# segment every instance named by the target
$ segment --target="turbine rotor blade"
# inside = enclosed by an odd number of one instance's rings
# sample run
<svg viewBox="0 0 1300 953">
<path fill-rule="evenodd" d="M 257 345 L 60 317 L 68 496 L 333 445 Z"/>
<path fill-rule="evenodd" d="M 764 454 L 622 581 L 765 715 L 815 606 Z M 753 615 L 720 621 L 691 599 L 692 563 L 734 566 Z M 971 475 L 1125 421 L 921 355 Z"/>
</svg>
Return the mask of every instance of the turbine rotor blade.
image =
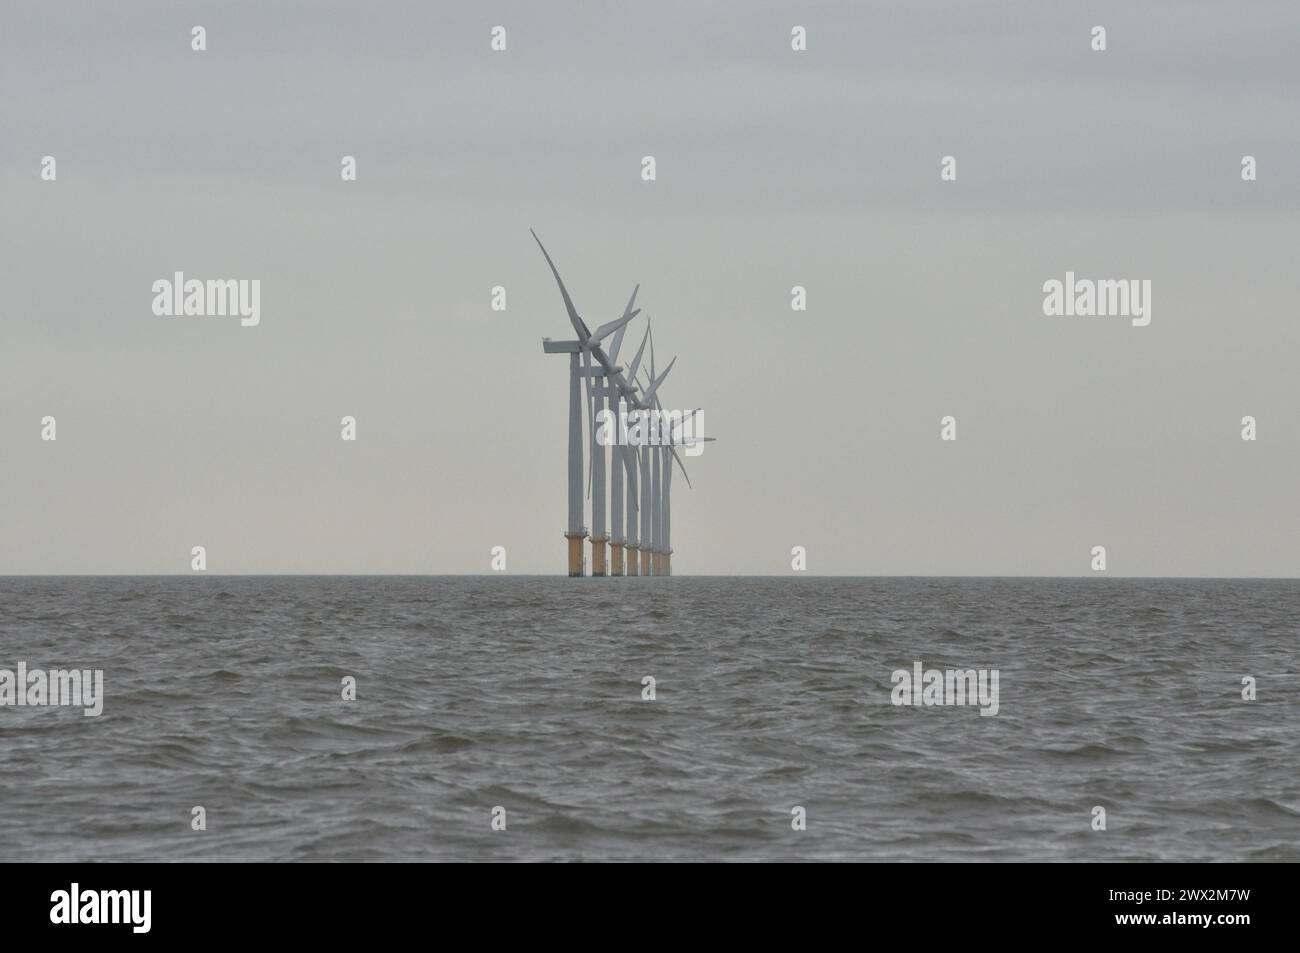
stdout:
<svg viewBox="0 0 1300 953">
<path fill-rule="evenodd" d="M 542 252 L 555 278 L 572 324 L 581 341 L 586 341 L 590 336 L 590 331 L 579 316 L 567 290 L 551 258 L 535 232 L 530 228 L 531 233 Z"/>
<path fill-rule="evenodd" d="M 677 358 L 675 356 L 663 373 L 652 382 L 641 400 L 647 403 L 653 398 L 658 388 L 670 372 Z"/>
<path fill-rule="evenodd" d="M 650 332 L 649 327 L 649 318 L 647 318 L 647 328 L 640 346 L 629 368 L 627 375 L 627 379 L 630 387 L 635 387 L 635 380 Z"/>
<path fill-rule="evenodd" d="M 674 446 L 670 446 L 668 448 L 687 482 L 688 488 L 693 489 L 693 485 L 692 485 L 683 463 Z M 671 467 L 669 471 L 671 473 Z"/>
<path fill-rule="evenodd" d="M 633 307 L 639 288 L 639 283 L 634 288 L 620 321 L 612 322 L 602 326 L 594 335 L 598 340 L 604 337 L 608 330 L 618 329 L 618 334 L 613 344 L 610 357 L 611 363 L 616 362 L 626 324 L 641 311 Z"/>
<path fill-rule="evenodd" d="M 592 333 L 590 339 L 593 344 L 597 344 L 610 334 L 622 329 L 639 313 L 639 309 L 630 314 L 626 314 L 620 318 L 600 326 L 596 331 Z"/>
<path fill-rule="evenodd" d="M 618 329 L 611 343 L 611 347 L 609 356 L 611 365 L 617 365 L 618 356 L 621 349 L 621 345 L 626 332 L 626 325 Z"/>
</svg>

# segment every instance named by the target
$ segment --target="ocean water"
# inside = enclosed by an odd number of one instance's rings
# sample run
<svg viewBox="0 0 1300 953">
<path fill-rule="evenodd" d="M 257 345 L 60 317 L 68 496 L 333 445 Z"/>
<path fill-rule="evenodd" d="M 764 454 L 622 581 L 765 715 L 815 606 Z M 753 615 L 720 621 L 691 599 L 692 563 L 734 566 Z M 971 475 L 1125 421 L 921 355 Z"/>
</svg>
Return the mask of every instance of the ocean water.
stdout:
<svg viewBox="0 0 1300 953">
<path fill-rule="evenodd" d="M 324 861 L 477 860 L 1300 861 L 1300 585 L 1296 581 L 904 578 L 698 578 L 577 580 L 547 577 L 26 577 L 0 579 L 0 667 L 103 669 L 103 715 L 67 708 L 0 707 L 0 860 Z M 984 717 L 977 706 L 894 706 L 891 673 L 923 667 L 998 670 L 998 714 Z M 207 830 L 191 830 L 192 807 L 205 808 Z M 1256 677 L 1258 699 L 1241 699 L 1245 675 Z M 356 677 L 357 699 L 341 699 L 343 677 Z M 1092 830 L 1094 805 L 1106 808 L 1106 830 Z M 794 807 L 806 809 L 807 830 L 792 829 Z M 655 678 L 655 700 L 642 700 L 644 677 Z M 506 830 L 490 826 L 496 806 L 505 809 Z"/>
</svg>

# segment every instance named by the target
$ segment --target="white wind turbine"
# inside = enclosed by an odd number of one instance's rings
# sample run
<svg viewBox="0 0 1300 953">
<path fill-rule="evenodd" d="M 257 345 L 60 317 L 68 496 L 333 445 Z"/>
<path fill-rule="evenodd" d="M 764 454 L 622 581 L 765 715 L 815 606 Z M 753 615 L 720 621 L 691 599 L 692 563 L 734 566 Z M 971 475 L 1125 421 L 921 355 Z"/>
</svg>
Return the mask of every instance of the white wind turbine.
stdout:
<svg viewBox="0 0 1300 953">
<path fill-rule="evenodd" d="M 641 447 L 640 460 L 641 506 L 641 575 L 660 575 L 664 573 L 660 518 L 661 496 L 661 451 L 657 442 Z M 650 346 L 649 381 L 638 401 L 638 407 L 648 416 L 656 407 L 656 393 L 675 363 L 675 356 L 663 373 L 656 376 L 655 367 L 653 335 L 647 318 Z M 649 416 L 644 419 L 642 433 L 649 433 Z M 648 566 L 646 558 L 647 551 L 652 555 Z"/>
<path fill-rule="evenodd" d="M 593 500 L 593 574 L 605 575 L 605 453 L 597 438 L 595 397 L 599 394 L 602 408 L 608 396 L 616 413 L 620 396 L 631 410 L 646 412 L 663 407 L 655 395 L 675 363 L 675 356 L 663 373 L 655 375 L 653 339 L 649 326 L 627 375 L 615 364 L 627 325 L 640 311 L 633 308 L 639 285 L 634 290 L 622 316 L 591 331 L 579 315 L 549 254 L 533 231 L 534 238 L 547 261 L 562 296 L 578 340 L 561 342 L 542 340 L 546 353 L 570 353 L 570 397 L 568 475 L 568 506 L 569 576 L 583 575 L 583 540 L 588 532 L 582 524 L 582 419 L 579 377 L 585 381 L 588 404 L 588 424 L 592 447 L 589 492 Z M 614 525 L 615 573 L 620 570 L 619 536 L 623 513 L 620 506 L 622 470 L 627 474 L 626 539 L 627 575 L 669 574 L 667 501 L 671 480 L 671 463 L 657 446 L 648 449 L 616 444 L 616 458 L 622 459 L 622 469 L 615 463 L 613 518 Z M 648 340 L 651 350 L 649 380 L 643 390 L 637 387 L 636 376 Z M 674 446 L 666 447 L 690 485 L 689 477 Z M 612 356 L 605 353 L 600 343 L 613 333 Z M 637 507 L 638 457 L 640 462 L 640 485 L 641 507 Z M 640 543 L 638 548 L 636 520 L 638 508 L 641 519 Z M 603 377 L 604 383 L 597 388 L 595 379 Z M 653 566 L 648 554 L 656 553 Z"/>
<path fill-rule="evenodd" d="M 565 535 L 568 540 L 568 575 L 583 576 L 583 541 L 588 533 L 584 525 L 581 470 L 582 458 L 582 437 L 580 380 L 584 382 L 587 392 L 589 431 L 595 444 L 595 411 L 593 389 L 593 355 L 600 364 L 608 381 L 612 381 L 620 392 L 630 392 L 622 374 L 599 345 L 602 340 L 626 326 L 640 312 L 632 309 L 636 294 L 635 288 L 622 317 L 602 325 L 592 332 L 579 315 L 557 269 L 534 231 L 533 236 L 547 261 L 558 286 L 572 325 L 577 335 L 577 341 L 554 342 L 544 338 L 543 346 L 546 353 L 570 353 L 569 443 L 568 458 L 568 520 Z M 601 524 L 593 535 L 600 535 L 601 574 L 603 574 L 604 490 L 603 457 L 602 453 L 601 504 L 595 511 Z M 597 454 L 593 453 L 591 479 L 594 484 L 594 470 Z"/>
<path fill-rule="evenodd" d="M 636 449 L 616 440 L 613 450 L 616 461 L 612 469 L 613 478 L 611 487 L 613 540 L 613 575 L 638 575 L 638 540 L 636 520 L 637 508 L 637 476 Z M 650 332 L 648 328 L 627 373 L 627 380 L 634 382 Z M 631 409 L 634 399 L 618 393 L 613 409 L 616 420 L 620 419 L 619 406 L 620 397 Z M 626 534 L 622 524 L 624 513 L 622 496 L 624 470 L 627 477 L 626 502 Z M 621 341 L 620 337 L 616 337 L 613 349 L 616 357 Z"/>
</svg>

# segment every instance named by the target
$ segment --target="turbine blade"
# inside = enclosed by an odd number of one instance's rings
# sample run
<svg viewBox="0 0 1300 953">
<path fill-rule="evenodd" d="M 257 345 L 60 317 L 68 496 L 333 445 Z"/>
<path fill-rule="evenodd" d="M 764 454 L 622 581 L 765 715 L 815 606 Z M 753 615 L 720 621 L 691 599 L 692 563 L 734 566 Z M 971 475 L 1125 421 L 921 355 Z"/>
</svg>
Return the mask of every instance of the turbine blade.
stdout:
<svg viewBox="0 0 1300 953">
<path fill-rule="evenodd" d="M 646 344 L 649 338 L 649 317 L 647 320 L 647 328 L 639 349 L 629 368 L 627 375 L 629 386 L 635 387 L 635 380 Z"/>
<path fill-rule="evenodd" d="M 669 449 L 673 457 L 687 482 L 689 488 L 693 489 L 693 485 L 692 485 L 683 463 L 674 446 L 670 446 Z M 671 467 L 669 471 L 671 474 Z"/>
<path fill-rule="evenodd" d="M 651 383 L 643 398 L 643 402 L 648 403 L 655 394 L 658 388 L 670 372 L 675 362 L 676 357 L 674 357 L 664 372 Z"/>
<path fill-rule="evenodd" d="M 693 437 L 689 440 L 685 439 L 682 429 L 695 414 L 700 412 L 701 408 L 686 411 L 682 414 L 680 422 L 672 427 L 669 434 L 669 442 L 675 445 L 683 445 L 692 444 L 701 440 L 713 440 L 717 438 Z M 660 398 L 656 394 L 655 399 L 655 406 L 662 412 L 663 410 Z"/>
<path fill-rule="evenodd" d="M 555 278 L 572 324 L 581 341 L 586 341 L 590 336 L 590 331 L 579 316 L 567 290 L 549 254 L 534 231 L 529 229 L 542 252 Z"/>
<path fill-rule="evenodd" d="M 684 428 L 693 416 L 701 410 L 699 408 L 687 411 L 682 415 L 680 427 Z M 675 432 L 674 436 L 681 434 L 680 428 L 675 428 Z M 681 443 L 685 443 L 686 441 L 682 439 Z"/>
<path fill-rule="evenodd" d="M 610 334 L 623 328 L 639 313 L 639 309 L 630 314 L 626 314 L 620 318 L 600 326 L 591 336 L 591 342 L 594 344 L 598 343 Z"/>
<path fill-rule="evenodd" d="M 626 325 L 618 329 L 611 343 L 611 347 L 609 356 L 611 365 L 617 365 L 618 356 L 621 349 L 621 345 L 626 331 Z"/>
<path fill-rule="evenodd" d="M 640 310 L 633 307 L 639 288 L 639 283 L 634 289 L 622 316 L 618 321 L 610 322 L 598 329 L 594 337 L 598 340 L 602 339 L 609 331 L 618 330 L 618 334 L 613 344 L 610 358 L 612 363 L 616 362 L 618 353 L 622 340 L 622 333 L 625 329 L 627 322 L 639 314 Z"/>
</svg>

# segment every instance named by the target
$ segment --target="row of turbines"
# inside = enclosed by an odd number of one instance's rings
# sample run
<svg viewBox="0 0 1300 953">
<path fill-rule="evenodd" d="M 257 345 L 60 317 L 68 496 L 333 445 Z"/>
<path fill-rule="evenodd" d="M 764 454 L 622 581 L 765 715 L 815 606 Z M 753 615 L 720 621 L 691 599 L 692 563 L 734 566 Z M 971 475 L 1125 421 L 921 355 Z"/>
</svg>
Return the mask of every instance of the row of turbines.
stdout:
<svg viewBox="0 0 1300 953">
<path fill-rule="evenodd" d="M 679 426 L 672 427 L 654 446 L 602 445 L 597 438 L 597 416 L 607 408 L 617 419 L 622 408 L 629 413 L 664 410 L 657 392 L 675 363 L 675 356 L 661 375 L 656 373 L 653 336 L 648 322 L 637 354 L 626 368 L 617 363 L 628 325 L 641 311 L 634 306 L 639 285 L 635 287 L 621 317 L 591 330 L 579 315 L 551 257 L 534 231 L 533 236 L 550 267 L 577 338 L 566 342 L 543 338 L 543 352 L 570 355 L 568 454 L 568 512 L 566 532 L 569 576 L 585 576 L 584 542 L 589 536 L 584 522 L 582 390 L 586 390 L 589 454 L 587 498 L 591 501 L 591 576 L 671 576 L 671 487 L 674 462 L 691 485 L 677 447 L 712 438 L 685 436 Z M 641 364 L 649 345 L 648 365 Z M 608 352 L 602 343 L 609 339 Z"/>
</svg>

